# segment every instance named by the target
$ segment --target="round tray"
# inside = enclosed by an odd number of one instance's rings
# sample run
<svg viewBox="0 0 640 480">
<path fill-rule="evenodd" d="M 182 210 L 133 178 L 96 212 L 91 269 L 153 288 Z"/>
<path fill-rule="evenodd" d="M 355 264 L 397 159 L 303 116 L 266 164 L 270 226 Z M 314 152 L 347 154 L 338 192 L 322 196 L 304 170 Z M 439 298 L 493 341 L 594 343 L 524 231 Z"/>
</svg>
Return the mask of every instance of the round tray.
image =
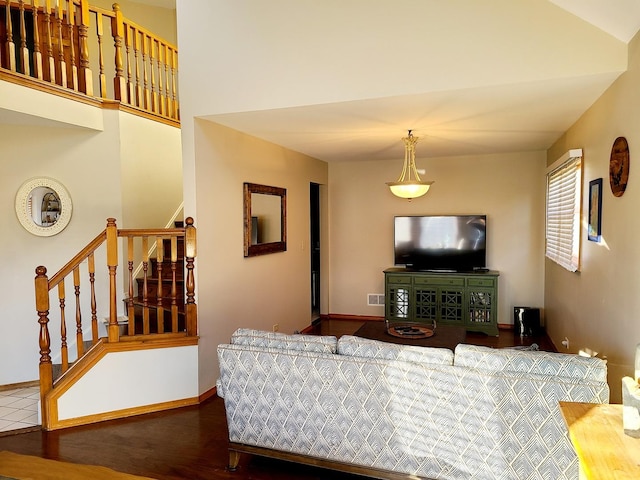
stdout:
<svg viewBox="0 0 640 480">
<path fill-rule="evenodd" d="M 434 329 L 423 326 L 411 325 L 399 325 L 397 326 L 391 326 L 387 329 L 387 333 L 395 337 L 411 339 L 421 339 L 430 337 L 434 335 L 435 333 Z"/>
</svg>

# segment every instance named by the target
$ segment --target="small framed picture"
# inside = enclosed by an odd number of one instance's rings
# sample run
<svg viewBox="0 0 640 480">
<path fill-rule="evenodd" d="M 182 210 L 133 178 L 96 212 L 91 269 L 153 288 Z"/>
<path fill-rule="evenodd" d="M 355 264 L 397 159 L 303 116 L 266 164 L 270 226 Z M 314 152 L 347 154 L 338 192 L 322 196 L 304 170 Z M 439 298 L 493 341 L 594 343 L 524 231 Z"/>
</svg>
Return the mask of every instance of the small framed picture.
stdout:
<svg viewBox="0 0 640 480">
<path fill-rule="evenodd" d="M 603 179 L 599 178 L 589 182 L 589 202 L 588 225 L 588 240 L 600 243 L 602 231 L 601 227 L 602 205 L 602 189 Z"/>
</svg>

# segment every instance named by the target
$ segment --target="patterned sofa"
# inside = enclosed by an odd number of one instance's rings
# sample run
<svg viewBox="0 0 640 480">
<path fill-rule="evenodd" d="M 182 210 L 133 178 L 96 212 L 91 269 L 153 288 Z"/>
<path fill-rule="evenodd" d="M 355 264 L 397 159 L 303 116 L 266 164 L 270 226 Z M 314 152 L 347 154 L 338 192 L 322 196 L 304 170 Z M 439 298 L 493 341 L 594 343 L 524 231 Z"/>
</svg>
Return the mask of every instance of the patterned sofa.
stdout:
<svg viewBox="0 0 640 480">
<path fill-rule="evenodd" d="M 284 334 L 241 329 L 233 334 L 230 344 L 219 345 L 220 376 L 216 391 L 224 399 L 229 431 L 230 470 L 236 469 L 241 451 L 332 468 L 384 479 L 417 478 L 466 480 L 471 479 L 578 479 L 578 461 L 569 439 L 558 406 L 559 401 L 607 403 L 609 398 L 605 361 L 568 354 L 499 349 L 461 344 L 454 350 L 398 345 L 350 336 L 337 337 Z"/>
</svg>

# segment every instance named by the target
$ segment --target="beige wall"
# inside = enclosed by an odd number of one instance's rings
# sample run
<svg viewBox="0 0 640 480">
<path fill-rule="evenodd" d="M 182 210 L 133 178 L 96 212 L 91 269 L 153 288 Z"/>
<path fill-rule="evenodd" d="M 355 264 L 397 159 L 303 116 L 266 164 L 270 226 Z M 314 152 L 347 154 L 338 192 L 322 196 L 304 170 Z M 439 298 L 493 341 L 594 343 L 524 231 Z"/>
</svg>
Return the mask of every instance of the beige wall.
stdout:
<svg viewBox="0 0 640 480">
<path fill-rule="evenodd" d="M 112 35 L 111 21 L 109 17 L 103 17 L 102 27 L 104 32 L 102 43 L 98 41 L 96 25 L 96 18 L 93 14 L 90 19 L 91 24 L 88 31 L 89 67 L 92 72 L 94 94 L 99 97 L 100 93 L 99 75 L 102 71 L 106 79 L 106 98 L 114 99 L 115 55 L 114 41 Z M 176 9 L 156 7 L 146 3 L 139 3 L 134 1 L 124 0 L 117 2 L 124 18 L 146 29 L 171 44 L 177 45 L 176 18 Z M 140 70 L 138 79 L 142 87 L 146 82 L 151 89 L 152 79 L 157 89 L 161 84 L 164 92 L 167 83 L 165 77 L 160 78 L 155 70 L 153 80 L 150 71 L 147 67 L 146 73 Z M 112 5 L 115 3 L 111 0 L 89 0 L 90 6 L 101 8 L 109 12 L 113 11 Z M 130 51 L 131 56 L 130 60 L 124 59 L 125 69 L 131 67 L 135 76 L 134 52 Z M 103 66 L 99 65 L 99 44 L 102 50 Z M 126 55 L 126 49 L 123 49 L 123 55 Z M 142 56 L 139 52 L 138 59 Z M 133 78 L 134 84 L 137 79 Z"/>
<path fill-rule="evenodd" d="M 181 47 L 180 70 L 185 212 L 196 217 L 200 232 L 200 267 L 222 269 L 211 277 L 199 273 L 200 325 L 204 336 L 200 346 L 201 389 L 207 389 L 215 375 L 215 344 L 227 340 L 230 332 L 245 321 L 245 312 L 267 308 L 270 316 L 276 306 L 251 303 L 251 298 L 267 298 L 271 290 L 253 297 L 246 292 L 277 270 L 278 287 L 289 274 L 280 263 L 295 271 L 301 266 L 276 255 L 244 262 L 233 250 L 241 248 L 239 193 L 217 197 L 214 191 L 228 192 L 247 180 L 241 173 L 244 162 L 259 161 L 245 155 L 235 155 L 235 165 L 217 159 L 253 146 L 255 141 L 196 121 L 199 116 L 314 105 L 326 103 L 406 95 L 428 91 L 459 90 L 472 86 L 538 81 L 554 78 L 614 73 L 626 68 L 624 44 L 549 2 L 514 2 L 507 0 L 465 3 L 466 15 L 460 17 L 457 2 L 413 2 L 410 16 L 394 2 L 379 2 L 374 9 L 367 0 L 355 0 L 315 9 L 312 16 L 305 1 L 250 2 L 252 15 L 245 15 L 248 3 L 223 0 L 178 0 L 178 30 Z M 511 323 L 513 304 L 540 306 L 543 301 L 544 153 L 521 153 L 473 158 L 433 159 L 426 165 L 427 177 L 437 181 L 425 200 L 409 204 L 391 197 L 383 182 L 398 178 L 401 152 L 393 162 L 330 165 L 327 191 L 330 253 L 330 297 L 323 302 L 323 312 L 380 315 L 380 307 L 366 307 L 366 294 L 383 291 L 382 270 L 392 262 L 391 218 L 394 214 L 480 211 L 489 215 L 489 266 L 501 271 L 499 322 Z M 600 140 L 605 151 L 616 135 L 603 136 L 604 131 L 624 126 L 633 140 L 631 111 L 624 102 L 637 108 L 637 93 L 627 86 L 626 95 L 605 108 L 617 111 L 599 114 L 598 131 L 585 131 L 582 146 Z M 547 309 L 584 309 L 572 282 L 557 277 L 547 266 L 548 292 L 556 288 L 567 293 L 568 302 L 546 301 Z M 254 165 L 259 183 L 279 184 L 284 167 L 269 154 L 267 162 Z M 601 264 L 609 291 L 616 282 L 608 266 Z M 291 303 L 297 313 L 300 299 L 280 293 L 281 303 Z M 631 265 L 624 265 L 623 283 L 631 289 Z M 596 294 L 602 286 L 601 274 L 584 295 Z M 592 71 L 595 56 L 604 61 L 601 73 Z M 543 31 L 531 28 L 542 17 L 549 27 Z M 204 47 L 216 62 L 202 62 Z M 632 299 L 615 297 L 621 310 Z M 611 226 L 605 204 L 604 234 Z M 412 66 L 412 75 L 398 77 L 408 64 Z M 269 328 L 273 318 L 256 321 Z M 598 317 L 611 317 L 602 306 Z M 531 45 L 549 45 L 548 49 L 531 49 Z M 558 343 L 557 321 L 551 328 Z M 551 49 L 556 64 L 548 64 Z M 472 79 L 467 73 L 471 70 L 479 73 Z M 445 74 L 432 76 L 434 69 Z"/>
<path fill-rule="evenodd" d="M 630 45 L 629 68 L 614 84 L 549 151 L 547 162 L 551 163 L 570 148 L 582 148 L 584 156 L 582 252 L 580 273 L 569 273 L 551 262 L 546 261 L 545 300 L 549 332 L 557 346 L 566 336 L 569 340 L 569 352 L 575 352 L 584 348 L 590 348 L 608 359 L 609 380 L 612 401 L 621 402 L 621 376 L 633 375 L 633 359 L 636 344 L 640 342 L 640 296 L 638 292 L 638 273 L 640 269 L 640 250 L 637 245 L 640 232 L 640 218 L 637 213 L 640 202 L 640 187 L 638 183 L 636 158 L 640 143 L 640 92 L 637 87 L 640 82 L 640 39 L 637 35 Z M 631 161 L 629 183 L 623 197 L 614 197 L 609 186 L 608 169 L 611 147 L 618 136 L 625 136 L 629 144 Z M 602 243 L 589 242 L 586 237 L 586 223 L 588 208 L 588 183 L 595 178 L 603 178 L 602 221 Z"/>
<path fill-rule="evenodd" d="M 198 229 L 197 292 L 199 326 L 200 388 L 202 392 L 212 388 L 218 375 L 216 346 L 228 342 L 231 334 L 238 326 L 271 330 L 276 323 L 282 332 L 291 333 L 309 325 L 311 318 L 310 290 L 309 211 L 309 186 L 311 182 L 327 185 L 328 177 L 327 164 L 281 147 L 210 122 L 197 120 L 195 124 L 195 184 L 191 193 L 195 193 L 198 210 L 196 225 Z M 285 188 L 287 192 L 287 251 L 244 259 L 243 244 L 243 182 L 249 182 Z M 192 215 L 190 208 L 185 208 L 185 215 Z"/>
<path fill-rule="evenodd" d="M 152 6 L 149 2 L 141 3 L 130 0 L 120 0 L 116 2 L 109 0 L 89 0 L 90 5 L 98 7 L 112 12 L 112 5 L 116 3 L 120 4 L 120 9 L 124 17 L 134 22 L 173 44 L 177 44 L 176 21 L 176 11 L 175 9 Z"/>
<path fill-rule="evenodd" d="M 367 293 L 384 293 L 383 270 L 393 266 L 393 215 L 450 214 L 486 214 L 488 227 L 487 266 L 500 272 L 498 321 L 505 324 L 512 323 L 514 305 L 542 307 L 544 199 L 544 152 L 537 152 L 450 158 L 416 159 L 417 166 L 426 170 L 423 179 L 436 181 L 426 196 L 409 202 L 393 196 L 384 182 L 396 180 L 401 170 L 403 146 L 398 139 L 398 160 L 391 162 L 338 162 L 330 164 L 329 189 L 330 243 L 331 247 L 329 313 L 384 316 L 384 307 L 367 305 Z M 428 149 L 428 138 L 416 147 Z"/>
</svg>

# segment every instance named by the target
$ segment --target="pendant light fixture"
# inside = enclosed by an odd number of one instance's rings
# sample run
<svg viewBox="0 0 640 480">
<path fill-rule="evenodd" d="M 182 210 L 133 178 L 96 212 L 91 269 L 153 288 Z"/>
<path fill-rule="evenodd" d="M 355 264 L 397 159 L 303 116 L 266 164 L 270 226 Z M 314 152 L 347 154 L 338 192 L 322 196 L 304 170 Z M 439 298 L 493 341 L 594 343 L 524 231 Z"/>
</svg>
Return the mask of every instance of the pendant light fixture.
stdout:
<svg viewBox="0 0 640 480">
<path fill-rule="evenodd" d="M 392 193 L 401 198 L 410 199 L 421 197 L 427 193 L 433 181 L 422 181 L 417 172 L 415 162 L 415 145 L 418 141 L 418 137 L 414 137 L 411 130 L 408 130 L 408 136 L 403 138 L 405 145 L 405 155 L 403 168 L 399 179 L 395 182 L 386 182 Z"/>
</svg>

